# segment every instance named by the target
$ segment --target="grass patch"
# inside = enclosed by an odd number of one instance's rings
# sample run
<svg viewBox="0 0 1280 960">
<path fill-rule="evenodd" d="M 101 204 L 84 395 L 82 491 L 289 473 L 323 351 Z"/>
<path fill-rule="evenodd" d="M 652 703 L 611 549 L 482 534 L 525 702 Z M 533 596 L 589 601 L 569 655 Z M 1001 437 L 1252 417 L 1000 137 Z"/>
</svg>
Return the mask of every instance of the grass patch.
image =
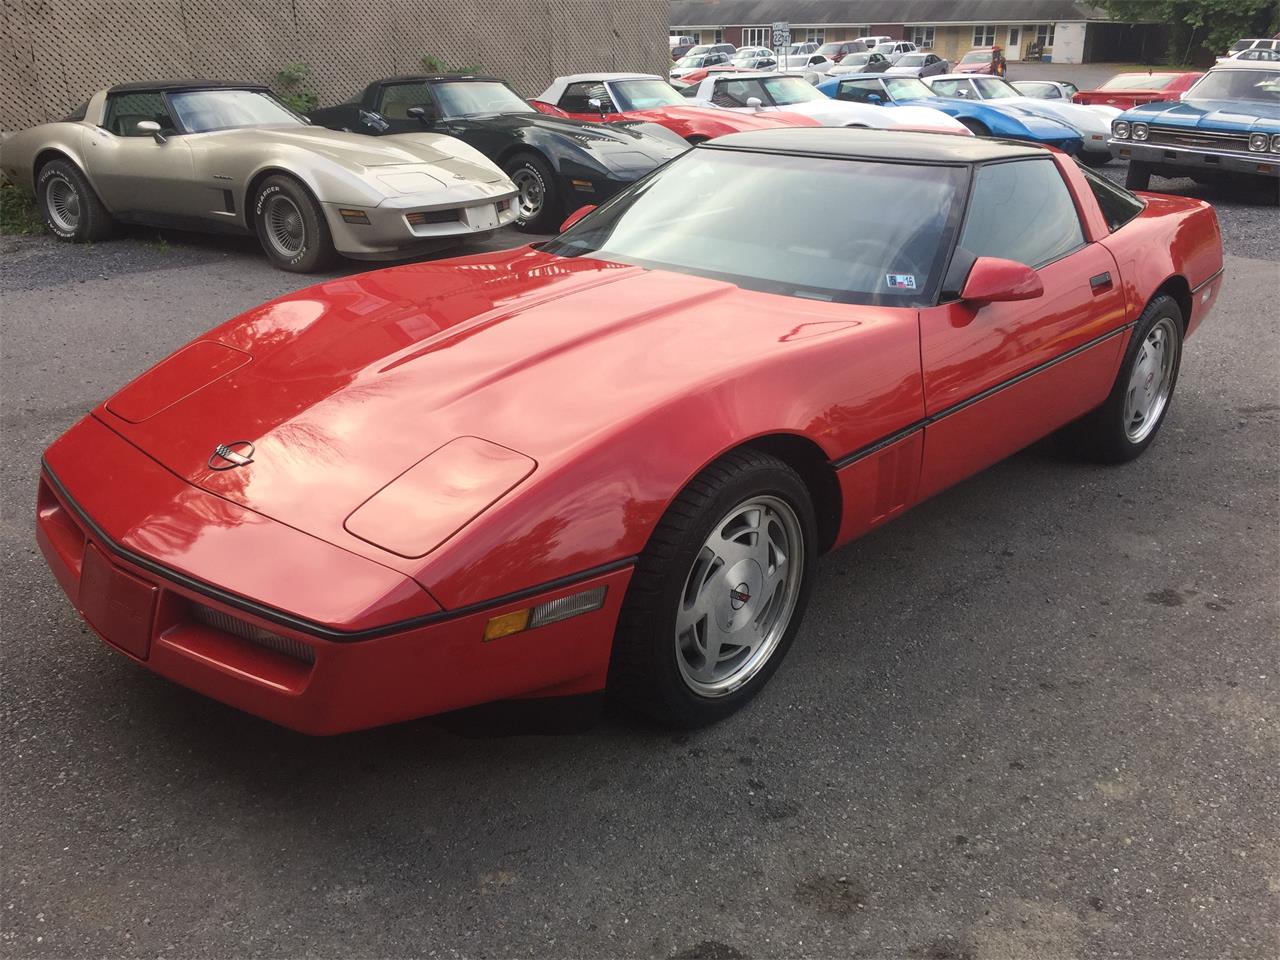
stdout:
<svg viewBox="0 0 1280 960">
<path fill-rule="evenodd" d="M 24 190 L 6 179 L 0 179 L 0 235 L 31 235 L 45 232 L 45 223 L 36 205 L 35 198 Z"/>
</svg>

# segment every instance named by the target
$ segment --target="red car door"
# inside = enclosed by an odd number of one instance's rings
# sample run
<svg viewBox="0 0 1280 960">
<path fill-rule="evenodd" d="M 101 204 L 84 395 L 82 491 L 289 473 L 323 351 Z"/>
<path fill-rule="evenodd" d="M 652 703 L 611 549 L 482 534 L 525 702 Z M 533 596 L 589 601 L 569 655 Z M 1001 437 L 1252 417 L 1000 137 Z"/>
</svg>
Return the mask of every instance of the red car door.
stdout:
<svg viewBox="0 0 1280 960">
<path fill-rule="evenodd" d="M 1089 240 L 1077 205 L 1055 162 L 1048 157 L 987 164 L 976 168 L 966 220 L 945 286 L 953 300 L 921 311 L 921 354 L 926 414 L 924 459 L 919 496 L 923 499 L 1003 458 L 1082 415 L 1103 401 L 1111 387 L 1124 344 L 1125 302 L 1117 264 L 1104 245 Z M 999 257 L 1024 263 L 1038 271 L 1045 291 L 1037 299 L 974 305 L 957 299 L 969 267 L 976 256 Z"/>
</svg>

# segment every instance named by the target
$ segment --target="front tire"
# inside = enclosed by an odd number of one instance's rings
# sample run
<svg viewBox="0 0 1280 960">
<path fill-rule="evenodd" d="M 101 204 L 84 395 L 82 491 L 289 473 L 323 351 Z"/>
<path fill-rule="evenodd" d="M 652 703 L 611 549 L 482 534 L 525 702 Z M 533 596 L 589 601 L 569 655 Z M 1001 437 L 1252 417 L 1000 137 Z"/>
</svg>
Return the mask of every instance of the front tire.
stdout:
<svg viewBox="0 0 1280 960">
<path fill-rule="evenodd" d="M 680 727 L 699 727 L 719 720 L 738 710 L 768 682 L 794 640 L 808 599 L 816 557 L 816 520 L 810 496 L 800 476 L 783 461 L 753 450 L 739 450 L 725 456 L 698 475 L 674 501 L 658 525 L 638 563 L 621 612 L 610 665 L 608 689 L 612 695 L 662 723 Z"/>
<path fill-rule="evenodd" d="M 1111 161 L 1112 157 L 1109 152 L 1082 152 L 1079 157 L 1083 163 L 1092 168 L 1099 168 L 1105 166 Z"/>
<path fill-rule="evenodd" d="M 41 167 L 36 177 L 36 192 L 47 227 L 57 238 L 71 242 L 89 242 L 104 239 L 111 234 L 113 226 L 111 216 L 84 175 L 76 165 L 67 160 L 55 159 Z"/>
<path fill-rule="evenodd" d="M 337 255 L 327 221 L 319 204 L 304 186 L 289 176 L 273 175 L 263 181 L 254 197 L 253 210 L 255 230 L 263 250 L 276 267 L 289 272 L 310 273 L 327 269 L 335 263 Z"/>
<path fill-rule="evenodd" d="M 525 152 L 512 158 L 504 165 L 504 170 L 517 187 L 515 227 L 522 232 L 541 233 L 556 233 L 564 219 L 565 202 L 556 179 L 548 165 L 539 157 Z"/>
<path fill-rule="evenodd" d="M 1135 161 L 1131 161 L 1126 174 L 1125 185 L 1128 190 L 1148 190 L 1153 169 L 1150 164 Z"/>
<path fill-rule="evenodd" d="M 1125 463 L 1139 457 L 1154 440 L 1168 412 L 1180 369 L 1184 318 L 1177 302 L 1169 295 L 1159 295 L 1149 303 L 1135 327 L 1111 392 L 1103 404 L 1080 420 L 1064 429 L 1062 438 L 1073 451 L 1093 461 L 1109 464 Z"/>
</svg>

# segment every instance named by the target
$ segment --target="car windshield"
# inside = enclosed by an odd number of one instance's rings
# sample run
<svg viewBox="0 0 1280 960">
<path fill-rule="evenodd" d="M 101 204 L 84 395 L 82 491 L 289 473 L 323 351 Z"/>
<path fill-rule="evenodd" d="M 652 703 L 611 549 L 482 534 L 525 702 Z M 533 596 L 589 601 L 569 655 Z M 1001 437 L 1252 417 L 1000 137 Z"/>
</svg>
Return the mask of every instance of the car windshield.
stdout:
<svg viewBox="0 0 1280 960">
<path fill-rule="evenodd" d="M 961 58 L 960 63 L 969 64 L 990 62 L 992 55 L 990 51 L 972 51 L 967 53 Z"/>
<path fill-rule="evenodd" d="M 892 52 L 894 47 L 894 43 L 888 42 L 890 43 L 882 43 L 878 44 L 873 48 L 873 52 L 884 54 L 888 54 Z"/>
<path fill-rule="evenodd" d="M 817 48 L 811 41 L 805 43 L 793 43 L 788 50 L 788 55 L 800 55 L 812 52 Z"/>
<path fill-rule="evenodd" d="M 1251 40 L 1240 40 L 1231 45 L 1229 53 L 1230 52 L 1234 53 L 1250 47 L 1254 41 Z"/>
<path fill-rule="evenodd" d="M 855 66 L 866 65 L 870 60 L 870 53 L 853 53 L 845 56 L 841 61 L 841 65 Z"/>
<path fill-rule="evenodd" d="M 275 124 L 306 125 L 304 121 L 266 91 L 246 90 L 202 90 L 172 93 L 169 98 L 180 124 L 189 132 L 196 133 L 217 130 Z"/>
<path fill-rule="evenodd" d="M 1124 74 L 1118 75 L 1105 82 L 1098 90 L 1161 90 L 1176 78 L 1177 74 L 1158 73 L 1149 75 L 1143 74 Z"/>
<path fill-rule="evenodd" d="M 937 96 L 934 92 L 924 83 L 917 78 L 885 78 L 883 82 L 891 99 L 895 101 L 905 101 Z"/>
<path fill-rule="evenodd" d="M 824 44 L 818 48 L 815 52 L 828 57 L 836 56 L 845 45 L 845 42 L 834 42 Z"/>
<path fill-rule="evenodd" d="M 677 67 L 693 68 L 702 67 L 707 59 L 706 55 L 690 55 L 682 58 L 677 62 Z"/>
<path fill-rule="evenodd" d="M 434 84 L 433 90 L 444 118 L 452 118 L 512 113 L 531 113 L 536 111 L 501 81 L 443 81 Z"/>
<path fill-rule="evenodd" d="M 1184 95 L 1186 99 L 1241 100 L 1280 105 L 1280 69 L 1211 70 Z"/>
<path fill-rule="evenodd" d="M 799 76 L 771 77 L 762 80 L 762 84 L 777 105 L 786 105 L 826 100 L 825 95 L 817 91 L 815 87 Z"/>
<path fill-rule="evenodd" d="M 1022 93 L 1005 81 L 998 78 L 982 76 L 973 77 L 973 82 L 978 88 L 981 98 L 985 100 L 990 100 L 1017 97 L 1023 97 Z"/>
<path fill-rule="evenodd" d="M 689 51 L 689 55 L 704 55 L 712 51 L 712 45 L 698 45 L 693 47 Z"/>
<path fill-rule="evenodd" d="M 684 105 L 681 97 L 668 83 L 654 79 L 639 79 L 613 82 L 609 87 L 615 104 L 621 110 L 641 110 L 670 105 Z"/>
<path fill-rule="evenodd" d="M 932 301 L 957 227 L 959 200 L 965 193 L 965 168 L 696 149 L 657 170 L 544 246 L 546 252 L 568 257 L 589 256 L 607 261 L 675 271 L 725 281 L 746 289 L 830 301 L 915 307 Z M 869 210 L 865 197 L 894 197 L 892 217 Z"/>
<path fill-rule="evenodd" d="M 922 65 L 925 59 L 925 55 L 917 54 L 905 54 L 896 61 L 895 66 L 902 67 L 914 67 Z"/>
</svg>

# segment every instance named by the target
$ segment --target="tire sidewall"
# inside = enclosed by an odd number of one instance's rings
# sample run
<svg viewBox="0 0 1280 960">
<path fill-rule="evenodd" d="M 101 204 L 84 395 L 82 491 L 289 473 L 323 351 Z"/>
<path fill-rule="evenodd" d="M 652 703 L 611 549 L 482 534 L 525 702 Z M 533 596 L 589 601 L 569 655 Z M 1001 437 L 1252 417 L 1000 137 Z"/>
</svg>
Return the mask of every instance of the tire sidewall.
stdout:
<svg viewBox="0 0 1280 960">
<path fill-rule="evenodd" d="M 786 468 L 769 466 L 736 477 L 721 489 L 685 533 L 675 558 L 666 568 L 661 589 L 661 613 L 650 621 L 648 641 L 657 673 L 675 718 L 696 725 L 713 722 L 732 713 L 764 687 L 785 657 L 800 627 L 812 586 L 817 558 L 815 512 L 804 484 L 794 472 Z M 759 496 L 774 496 L 786 502 L 797 515 L 804 540 L 803 557 L 804 568 L 790 622 L 769 658 L 748 681 L 730 693 L 716 697 L 705 697 L 696 693 L 686 684 L 679 667 L 675 642 L 675 627 L 679 601 L 694 560 L 717 523 L 734 507 L 747 500 Z"/>
<path fill-rule="evenodd" d="M 327 259 L 328 251 L 324 249 L 328 229 L 322 229 L 321 219 L 323 215 L 305 188 L 285 176 L 272 176 L 267 179 L 258 190 L 254 198 L 253 212 L 255 232 L 266 255 L 276 266 L 287 271 L 304 273 L 316 270 Z M 305 233 L 301 250 L 291 257 L 286 257 L 277 252 L 266 235 L 264 212 L 269 201 L 277 195 L 283 195 L 292 201 L 301 214 Z"/>
<path fill-rule="evenodd" d="M 87 233 L 88 201 L 85 191 L 87 184 L 64 162 L 55 160 L 45 164 L 41 169 L 37 178 L 37 193 L 46 226 L 52 234 L 60 239 L 68 241 L 77 241 L 83 239 Z M 53 180 L 61 180 L 69 185 L 77 194 L 82 212 L 76 230 L 68 231 L 58 226 L 49 212 L 48 201 L 48 189 Z"/>
<path fill-rule="evenodd" d="M 533 174 L 541 185 L 543 192 L 543 204 L 538 216 L 528 220 L 522 219 L 518 210 L 514 224 L 517 229 L 523 232 L 554 232 L 558 227 L 558 221 L 564 218 L 557 215 L 557 209 L 561 204 L 561 199 L 552 174 L 539 159 L 527 154 L 521 154 L 507 164 L 505 171 L 510 178 L 518 171 L 524 170 Z"/>
<path fill-rule="evenodd" d="M 1166 295 L 1161 295 L 1150 303 L 1137 323 L 1131 336 L 1105 413 L 1105 442 L 1119 463 L 1139 457 L 1153 443 L 1160 432 L 1174 402 L 1181 364 L 1185 323 L 1176 301 Z M 1129 438 L 1124 420 L 1125 401 L 1134 366 L 1142 346 L 1151 329 L 1162 319 L 1171 319 L 1176 332 L 1175 352 L 1167 401 L 1154 427 L 1141 441 L 1135 442 Z"/>
</svg>

